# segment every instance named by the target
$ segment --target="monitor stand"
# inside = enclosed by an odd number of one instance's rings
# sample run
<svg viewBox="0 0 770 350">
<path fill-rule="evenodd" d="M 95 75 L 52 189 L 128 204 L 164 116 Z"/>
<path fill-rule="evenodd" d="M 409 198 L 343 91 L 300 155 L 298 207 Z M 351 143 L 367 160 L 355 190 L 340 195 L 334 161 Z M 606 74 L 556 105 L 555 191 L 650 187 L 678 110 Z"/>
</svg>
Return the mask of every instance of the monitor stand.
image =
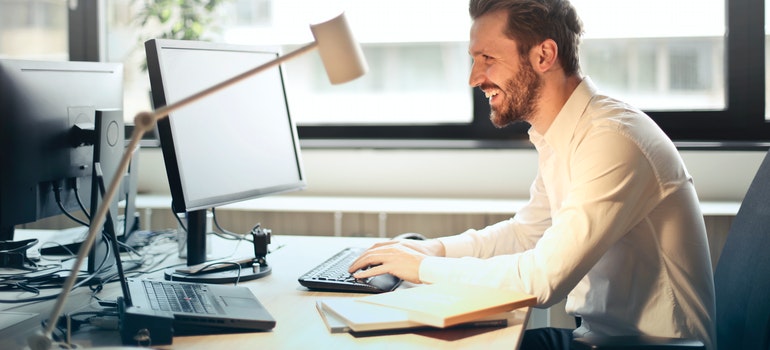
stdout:
<svg viewBox="0 0 770 350">
<path fill-rule="evenodd" d="M 13 240 L 14 236 L 15 226 L 12 225 L 8 226 L 4 225 L 0 225 L 0 241 L 9 241 Z"/>
<path fill-rule="evenodd" d="M 258 236 L 254 232 L 255 254 L 254 258 L 227 264 L 223 263 L 207 268 L 205 272 L 195 272 L 191 273 L 179 272 L 177 268 L 165 269 L 164 278 L 168 280 L 197 283 L 222 284 L 253 280 L 266 276 L 271 273 L 271 268 L 266 262 L 265 257 L 269 240 L 269 231 L 266 236 Z M 186 212 L 187 222 L 187 264 L 188 268 L 196 266 L 206 266 L 206 231 L 207 209 Z M 238 264 L 240 268 L 233 265 Z"/>
<path fill-rule="evenodd" d="M 231 266 L 229 270 L 211 272 L 197 273 L 190 274 L 177 272 L 175 268 L 166 269 L 163 276 L 167 280 L 197 283 L 218 284 L 225 284 L 234 283 L 252 280 L 267 276 L 271 273 L 271 267 L 256 264 L 251 266 L 242 266 L 240 270 Z"/>
</svg>

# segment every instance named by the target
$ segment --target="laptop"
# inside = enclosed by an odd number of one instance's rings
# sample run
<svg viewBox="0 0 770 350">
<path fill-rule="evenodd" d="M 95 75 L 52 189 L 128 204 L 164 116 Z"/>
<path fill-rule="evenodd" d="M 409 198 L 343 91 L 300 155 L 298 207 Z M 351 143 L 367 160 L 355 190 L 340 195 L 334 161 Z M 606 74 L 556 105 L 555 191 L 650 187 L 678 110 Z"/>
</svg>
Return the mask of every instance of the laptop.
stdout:
<svg viewBox="0 0 770 350">
<path fill-rule="evenodd" d="M 121 279 L 121 283 L 126 285 L 128 298 L 124 293 L 124 300 L 126 307 L 131 306 L 139 309 L 171 312 L 173 316 L 173 329 L 175 335 L 214 334 L 272 330 L 276 324 L 275 320 L 248 288 L 244 287 L 216 285 L 158 280 L 134 279 Z"/>
<path fill-rule="evenodd" d="M 157 314 L 167 318 L 173 315 L 172 326 L 174 335 L 211 334 L 269 330 L 275 327 L 276 322 L 273 318 L 248 288 L 235 286 L 169 281 L 161 281 L 138 279 L 128 279 L 125 275 L 115 228 L 116 221 L 108 208 L 104 225 L 115 255 L 116 265 L 123 296 L 118 308 L 124 311 L 131 308 L 141 314 Z M 94 157 L 94 179 L 101 195 L 105 193 L 105 184 L 111 181 L 116 175 L 102 170 L 118 169 L 123 148 L 106 144 L 101 138 L 95 142 Z M 170 340 L 171 329 L 162 329 L 165 336 Z M 97 115 L 97 121 L 114 115 L 108 114 L 102 117 Z M 92 196 L 92 201 L 101 200 L 100 196 Z"/>
<path fill-rule="evenodd" d="M 277 322 L 247 287 L 237 286 L 172 281 L 126 278 L 120 254 L 116 253 L 117 270 L 123 296 L 124 309 L 132 307 L 147 313 L 170 313 L 173 317 L 172 325 L 174 335 L 214 334 L 272 330 Z M 113 247 L 117 247 L 117 239 L 111 234 Z M 105 225 L 112 225 L 108 215 Z"/>
</svg>

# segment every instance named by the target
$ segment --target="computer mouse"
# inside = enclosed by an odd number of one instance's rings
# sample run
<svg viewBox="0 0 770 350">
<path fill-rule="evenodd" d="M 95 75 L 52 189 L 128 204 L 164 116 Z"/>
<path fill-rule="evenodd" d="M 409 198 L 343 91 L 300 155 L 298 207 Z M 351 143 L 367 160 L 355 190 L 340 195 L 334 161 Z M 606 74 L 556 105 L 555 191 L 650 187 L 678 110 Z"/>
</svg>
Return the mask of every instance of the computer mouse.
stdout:
<svg viewBox="0 0 770 350">
<path fill-rule="evenodd" d="M 393 238 L 393 240 L 402 240 L 406 239 L 417 240 L 425 240 L 428 238 L 423 235 L 419 233 L 414 233 L 410 232 L 408 233 L 403 233 L 398 235 Z"/>
</svg>

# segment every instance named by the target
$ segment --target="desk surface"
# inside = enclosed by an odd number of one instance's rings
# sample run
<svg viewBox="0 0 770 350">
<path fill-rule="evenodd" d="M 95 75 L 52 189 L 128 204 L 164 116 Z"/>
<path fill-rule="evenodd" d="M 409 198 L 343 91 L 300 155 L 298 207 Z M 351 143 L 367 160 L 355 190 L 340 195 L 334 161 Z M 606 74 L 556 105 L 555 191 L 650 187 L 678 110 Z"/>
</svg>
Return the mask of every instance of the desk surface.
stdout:
<svg viewBox="0 0 770 350">
<path fill-rule="evenodd" d="M 511 349 L 517 344 L 523 325 L 518 324 L 503 328 L 488 328 L 408 331 L 396 334 L 356 336 L 347 333 L 329 334 L 315 306 L 316 299 L 358 296 L 362 294 L 336 293 L 310 291 L 298 284 L 296 278 L 345 246 L 361 246 L 366 247 L 379 240 L 372 238 L 285 236 L 275 236 L 272 240 L 268 262 L 272 267 L 272 274 L 260 279 L 241 283 L 240 285 L 249 287 L 278 322 L 273 331 L 235 334 L 174 337 L 173 345 L 162 348 L 177 349 L 291 349 L 306 349 L 310 348 L 329 349 L 471 349 L 475 348 L 494 349 L 498 348 Z M 118 345 L 117 331 L 82 331 L 75 334 L 76 343 L 93 346 Z M 231 253 L 235 244 L 215 238 L 214 255 Z M 0 305 L 3 310 L 40 312 L 46 308 L 42 303 L 25 307 L 11 307 Z M 88 302 L 87 291 L 80 291 L 80 297 L 73 297 L 69 305 L 81 305 Z M 119 285 L 113 284 L 102 293 L 119 293 Z M 238 250 L 245 254 L 251 251 L 251 245 L 241 244 Z"/>
</svg>

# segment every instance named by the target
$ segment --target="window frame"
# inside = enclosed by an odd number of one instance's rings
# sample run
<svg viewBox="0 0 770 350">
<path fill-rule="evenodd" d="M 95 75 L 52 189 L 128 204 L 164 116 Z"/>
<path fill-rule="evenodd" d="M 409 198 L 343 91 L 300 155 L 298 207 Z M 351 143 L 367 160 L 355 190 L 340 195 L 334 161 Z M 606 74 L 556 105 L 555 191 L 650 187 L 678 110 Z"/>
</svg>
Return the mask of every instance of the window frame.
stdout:
<svg viewBox="0 0 770 350">
<path fill-rule="evenodd" d="M 765 60 L 764 0 L 726 0 L 726 22 L 728 35 L 726 39 L 726 109 L 716 111 L 651 111 L 647 112 L 680 148 L 691 149 L 765 149 L 770 147 L 770 123 L 765 117 Z M 473 89 L 473 120 L 468 124 L 406 125 L 345 125 L 322 126 L 316 125 L 298 126 L 298 133 L 304 147 L 321 148 L 510 148 L 530 147 L 527 134 L 528 125 L 523 123 L 500 129 L 494 127 L 489 121 L 489 106 L 483 93 L 478 89 Z M 104 47 L 101 38 L 105 35 L 82 35 L 95 32 L 90 30 L 95 25 L 103 26 L 103 13 L 94 6 L 80 6 L 70 10 L 70 55 L 72 60 L 100 60 L 99 52 L 94 52 L 93 47 Z"/>
<path fill-rule="evenodd" d="M 729 34 L 726 39 L 726 109 L 719 111 L 664 111 L 648 113 L 674 141 L 693 142 L 757 143 L 761 144 L 770 139 L 770 124 L 765 118 L 765 72 L 764 61 L 765 55 L 764 0 L 726 0 L 727 31 Z"/>
<path fill-rule="evenodd" d="M 106 8 L 101 0 L 95 1 L 79 1 L 76 6 L 68 6 L 68 37 L 69 61 L 102 61 L 106 51 L 105 38 L 106 37 L 105 12 Z"/>
</svg>

